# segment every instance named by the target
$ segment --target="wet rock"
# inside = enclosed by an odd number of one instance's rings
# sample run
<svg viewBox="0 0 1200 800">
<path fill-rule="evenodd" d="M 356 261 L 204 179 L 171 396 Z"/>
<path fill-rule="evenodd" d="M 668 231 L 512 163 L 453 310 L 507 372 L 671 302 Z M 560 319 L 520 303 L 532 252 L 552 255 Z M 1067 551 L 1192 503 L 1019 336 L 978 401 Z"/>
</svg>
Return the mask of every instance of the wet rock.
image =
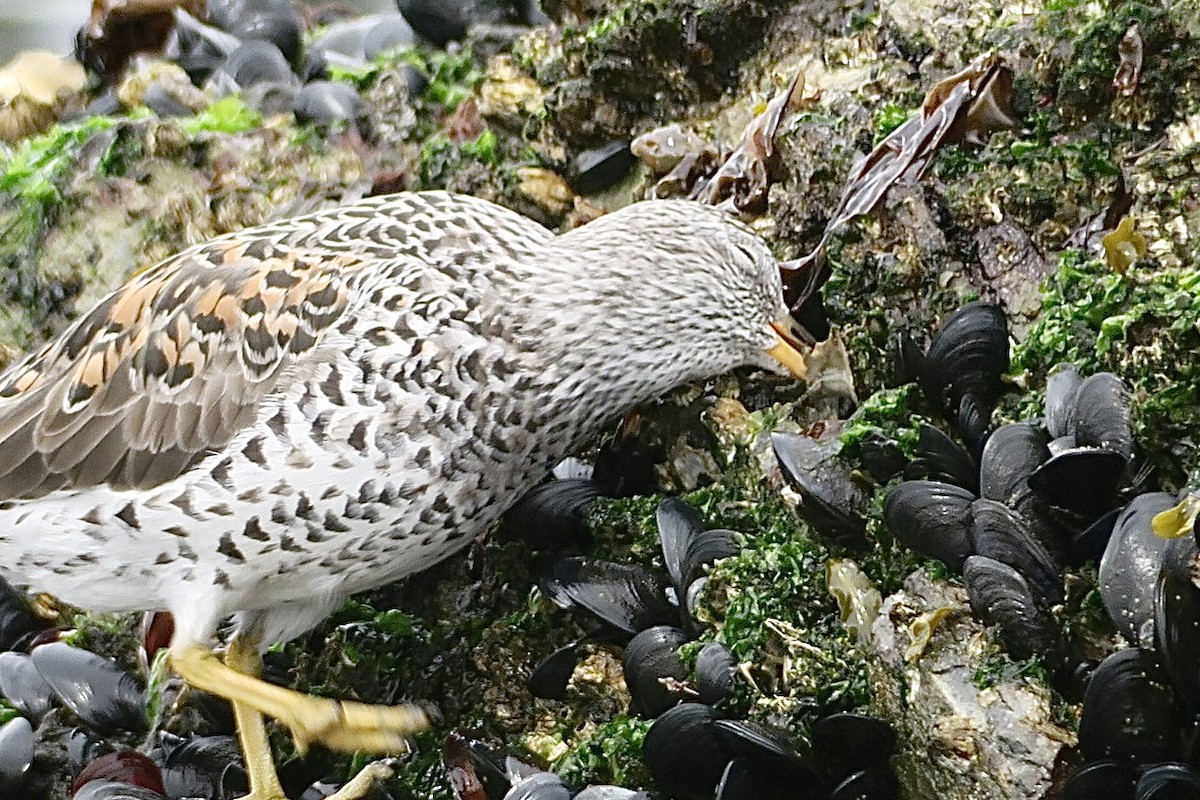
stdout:
<svg viewBox="0 0 1200 800">
<path fill-rule="evenodd" d="M 1013 800 L 1042 797 L 1050 788 L 1057 757 L 1064 746 L 1073 743 L 1073 734 L 1054 723 L 1048 689 L 1022 679 L 999 679 L 982 691 L 976 684 L 976 674 L 982 665 L 986 636 L 983 625 L 971 615 L 965 590 L 932 580 L 921 570 L 908 577 L 903 590 L 886 598 L 875 622 L 869 656 L 870 678 L 875 706 L 897 729 L 899 747 L 893 763 L 905 796 Z M 939 609 L 949 609 L 914 664 L 906 657 L 912 642 L 910 626 L 924 614 Z"/>
</svg>

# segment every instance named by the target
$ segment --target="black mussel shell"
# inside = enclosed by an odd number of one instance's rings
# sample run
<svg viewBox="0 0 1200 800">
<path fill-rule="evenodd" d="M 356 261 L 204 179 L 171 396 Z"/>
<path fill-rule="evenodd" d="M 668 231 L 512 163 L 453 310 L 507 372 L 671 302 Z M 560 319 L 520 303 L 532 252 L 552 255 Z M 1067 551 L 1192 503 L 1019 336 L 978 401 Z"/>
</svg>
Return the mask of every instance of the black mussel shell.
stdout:
<svg viewBox="0 0 1200 800">
<path fill-rule="evenodd" d="M 1141 764 L 1177 760 L 1181 750 L 1179 727 L 1180 721 L 1172 691 L 1164 675 L 1147 652 L 1135 647 L 1111 654 L 1093 672 L 1085 692 L 1079 731 L 1079 749 L 1087 760 L 1113 759 Z"/>
<path fill-rule="evenodd" d="M 699 701 L 709 705 L 715 704 L 731 696 L 735 691 L 738 662 L 733 653 L 724 645 L 718 642 L 708 642 L 699 651 L 696 658 L 695 670 L 696 678 L 695 683 Z"/>
<path fill-rule="evenodd" d="M 874 479 L 881 484 L 886 483 L 901 472 L 907 464 L 907 458 L 897 442 L 878 431 L 872 431 L 859 443 L 860 458 L 865 468 Z"/>
<path fill-rule="evenodd" d="M 975 462 L 970 453 L 940 430 L 929 425 L 922 425 L 916 447 L 916 456 L 905 471 L 905 477 L 912 479 L 926 479 L 955 485 L 974 493 L 979 492 L 979 474 Z"/>
<path fill-rule="evenodd" d="M 956 411 L 964 395 L 971 395 L 978 405 L 990 409 L 1004 389 L 1001 377 L 1009 370 L 1009 348 L 1007 319 L 1000 307 L 977 301 L 962 306 L 947 318 L 933 339 L 926 354 L 920 381 L 923 390 L 929 400 L 945 410 Z"/>
<path fill-rule="evenodd" d="M 906 481 L 899 484 L 889 493 L 885 505 L 885 522 L 893 536 L 908 547 L 922 554 L 942 561 L 955 572 L 961 571 L 965 559 L 970 553 L 969 533 L 971 522 L 971 509 L 975 496 L 968 490 L 949 484 L 930 481 Z"/>
<path fill-rule="evenodd" d="M 80 775 L 87 765 L 108 753 L 112 752 L 112 747 L 105 740 L 94 735 L 84 728 L 79 727 L 70 731 L 66 738 L 68 766 L 72 775 L 76 776 Z"/>
<path fill-rule="evenodd" d="M 659 503 L 656 512 L 656 520 L 665 566 L 673 584 L 677 587 L 684 588 L 684 564 L 691 541 L 707 528 L 704 521 L 697 511 L 685 502 L 677 498 L 666 498 Z"/>
<path fill-rule="evenodd" d="M 1139 778 L 1134 791 L 1134 800 L 1195 800 L 1200 797 L 1200 775 L 1194 767 L 1185 763 L 1164 763 L 1155 766 L 1145 771 Z"/>
<path fill-rule="evenodd" d="M 649 628 L 638 633 L 625 647 L 622 661 L 626 685 L 630 693 L 634 709 L 645 718 L 654 718 L 681 701 L 683 695 L 678 689 L 688 677 L 688 669 L 679 657 L 678 648 L 690 639 L 685 632 L 675 627 L 662 625 Z"/>
<path fill-rule="evenodd" d="M 194 84 L 200 85 L 225 62 L 228 57 L 241 43 L 239 39 L 216 27 L 204 24 L 179 7 L 174 12 L 175 24 L 172 42 L 168 48 L 168 54 L 183 69 Z"/>
<path fill-rule="evenodd" d="M 686 595 L 687 588 L 704 575 L 707 568 L 722 559 L 734 556 L 741 550 L 735 539 L 736 533 L 726 529 L 712 529 L 697 534 L 689 543 L 682 564 L 683 579 L 681 585 Z"/>
<path fill-rule="evenodd" d="M 58 642 L 35 647 L 31 655 L 33 664 L 58 697 L 84 724 L 100 733 L 119 731 L 144 731 L 148 725 L 145 716 L 143 691 L 134 678 L 112 662 L 88 651 Z"/>
<path fill-rule="evenodd" d="M 506 513 L 504 519 L 506 527 L 534 547 L 559 548 L 586 544 L 589 537 L 586 522 L 588 509 L 601 494 L 598 485 L 590 479 L 565 479 L 544 483 L 527 492 Z"/>
<path fill-rule="evenodd" d="M 371 61 L 381 54 L 411 45 L 415 42 L 414 32 L 402 15 L 398 13 L 378 15 L 378 22 L 368 30 L 363 40 L 363 55 L 366 60 Z"/>
<path fill-rule="evenodd" d="M 1111 373 L 1101 372 L 1088 377 L 1079 385 L 1075 415 L 1074 434 L 1078 445 L 1084 447 L 1098 447 L 1115 452 L 1127 461 L 1132 455 L 1132 438 L 1129 391 L 1121 380 Z"/>
<path fill-rule="evenodd" d="M 5 797 L 14 797 L 21 796 L 21 790 L 29 773 L 34 757 L 34 736 L 32 727 L 25 717 L 16 717 L 0 727 L 0 789 Z"/>
<path fill-rule="evenodd" d="M 991 421 L 991 407 L 984 408 L 972 394 L 964 394 L 960 400 L 954 420 L 954 424 L 965 442 L 967 449 L 974 458 L 978 459 L 982 451 Z"/>
<path fill-rule="evenodd" d="M 691 800 L 710 800 L 730 757 L 722 738 L 715 729 L 716 712 L 707 706 L 695 703 L 684 703 L 668 710 L 658 717 L 648 730 L 643 743 L 644 760 L 650 772 L 663 792 L 670 796 Z"/>
<path fill-rule="evenodd" d="M 51 709 L 55 695 L 53 690 L 38 671 L 28 654 L 13 652 L 0 653 L 0 694 L 20 712 L 36 721 Z"/>
<path fill-rule="evenodd" d="M 897 779 L 887 764 L 880 764 L 863 770 L 853 774 L 836 786 L 828 796 L 828 800 L 898 800 L 900 789 Z"/>
<path fill-rule="evenodd" d="M 570 174 L 570 183 L 577 193 L 586 195 L 601 191 L 615 184 L 627 175 L 637 160 L 630 150 L 630 141 L 625 139 L 616 141 L 579 153 L 571 163 Z"/>
<path fill-rule="evenodd" d="M 301 50 L 302 20 L 290 0 L 214 0 L 207 3 L 208 19 L 210 23 L 243 41 L 255 39 L 271 42 L 279 49 L 290 63 L 296 63 Z"/>
<path fill-rule="evenodd" d="M 813 750 L 815 759 L 823 771 L 835 785 L 856 773 L 880 765 L 886 765 L 894 750 L 896 738 L 891 726 L 883 720 L 862 714 L 843 712 L 827 716 L 813 724 L 812 731 Z"/>
<path fill-rule="evenodd" d="M 1016 658 L 1024 658 L 1034 655 L 1054 655 L 1058 652 L 1059 632 L 1054 622 L 1039 605 L 1029 585 L 1019 572 L 1006 564 L 984 556 L 970 556 L 964 563 L 963 574 L 972 609 L 987 625 L 999 625 L 1009 652 Z"/>
<path fill-rule="evenodd" d="M 1078 393 L 1082 379 L 1075 367 L 1069 363 L 1064 363 L 1055 367 L 1054 372 L 1046 379 L 1044 424 L 1052 439 L 1075 434 L 1075 415 Z"/>
<path fill-rule="evenodd" d="M 984 446 L 980 466 L 979 486 L 981 497 L 1006 503 L 1026 487 L 1028 478 L 1050 456 L 1044 435 L 1033 425 L 1027 422 L 1002 425 L 991 433 Z"/>
<path fill-rule="evenodd" d="M 771 434 L 771 443 L 784 477 L 792 488 L 800 494 L 802 502 L 799 510 L 816 531 L 829 540 L 852 547 L 865 545 L 866 520 L 862 512 L 867 503 L 866 495 L 854 479 L 848 465 L 837 459 L 825 444 L 810 437 L 797 434 L 776 432 Z"/>
<path fill-rule="evenodd" d="M 1187 574 L 1166 567 L 1161 570 L 1155 589 L 1155 650 L 1186 708 L 1194 714 L 1200 707 L 1200 591 Z"/>
<path fill-rule="evenodd" d="M 603 785 L 597 785 L 588 787 L 575 795 L 573 800 L 649 800 L 649 796 L 643 792 L 636 792 L 632 790 L 620 787 Z"/>
<path fill-rule="evenodd" d="M 165 800 L 164 795 L 151 790 L 121 782 L 105 780 L 97 780 L 87 784 L 72 796 L 72 800 Z"/>
<path fill-rule="evenodd" d="M 503 800 L 570 800 L 572 796 L 571 790 L 566 786 L 558 775 L 548 772 L 536 772 L 528 776 L 515 781 L 507 793 L 503 796 Z"/>
<path fill-rule="evenodd" d="M 368 123 L 365 104 L 354 88 L 345 83 L 319 80 L 310 82 L 296 93 L 293 103 L 293 111 L 298 122 L 311 123 L 322 128 L 344 123 L 357 128 L 360 133 L 367 134 Z"/>
<path fill-rule="evenodd" d="M 1088 763 L 1076 771 L 1065 784 L 1063 792 L 1063 800 L 1133 800 L 1133 796 L 1136 774 L 1130 765 L 1109 759 Z"/>
<path fill-rule="evenodd" d="M 1099 566 L 1099 585 L 1104 604 L 1118 631 L 1133 645 L 1150 645 L 1150 626 L 1153 619 L 1156 583 L 1170 540 L 1155 535 L 1150 522 L 1156 514 L 1174 506 L 1176 502 L 1174 495 L 1159 492 L 1139 495 L 1128 504 L 1118 517 Z"/>
<path fill-rule="evenodd" d="M 1044 546 L 1033 536 L 1022 518 L 1008 507 L 994 500 L 980 499 L 973 504 L 970 540 L 974 554 L 994 559 L 1014 568 L 1025 578 L 1039 603 L 1049 606 L 1062 601 L 1062 585 L 1057 565 Z"/>
<path fill-rule="evenodd" d="M 1117 490 L 1125 473 L 1127 458 L 1112 450 L 1095 447 L 1074 447 L 1055 454 L 1041 465 L 1028 479 L 1029 486 L 1045 495 L 1051 504 L 1093 518 L 1111 509 L 1115 502 Z"/>
<path fill-rule="evenodd" d="M 260 83 L 289 83 L 295 80 L 291 68 L 281 51 L 272 43 L 260 40 L 249 40 L 241 44 L 228 58 L 222 67 L 222 71 L 230 78 L 237 87 L 244 89 Z"/>
<path fill-rule="evenodd" d="M 715 791 L 714 800 L 794 800 L 808 795 L 803 793 L 805 788 L 789 785 L 747 759 L 738 757 L 732 760 L 727 764 Z"/>
<path fill-rule="evenodd" d="M 248 781 L 237 740 L 230 736 L 209 736 L 189 739 L 171 750 L 162 766 L 162 780 L 168 797 L 201 797 L 213 800 L 231 800 L 242 797 L 248 790 Z"/>
<path fill-rule="evenodd" d="M 79 773 L 72 784 L 74 791 L 94 781 L 113 781 L 143 788 L 160 795 L 165 792 L 159 768 L 151 758 L 139 752 L 126 750 L 102 755 L 89 762 Z"/>
<path fill-rule="evenodd" d="M 788 731 L 748 720 L 715 720 L 712 724 L 730 752 L 735 757 L 741 757 L 782 779 L 793 781 L 795 786 L 820 786 L 822 781 L 809 760 L 800 752 L 792 736 Z"/>
<path fill-rule="evenodd" d="M 26 597 L 0 578 L 0 650 L 6 651 L 12 649 L 20 639 L 33 632 L 49 627 L 47 623 L 39 618 L 31 611 Z"/>
<path fill-rule="evenodd" d="M 437 47 L 445 47 L 448 42 L 463 38 L 472 19 L 475 4 L 474 0 L 438 0 L 434 3 L 427 0 L 397 0 L 397 7 L 414 30 Z"/>
<path fill-rule="evenodd" d="M 604 622 L 631 635 L 654 625 L 671 624 L 677 620 L 679 611 L 666 600 L 667 586 L 662 575 L 639 565 L 628 565 L 581 558 L 566 558 L 553 565 L 551 576 L 541 583 L 550 598 L 563 607 L 577 605 L 587 610 Z"/>
<path fill-rule="evenodd" d="M 579 650 L 582 641 L 578 640 L 556 650 L 536 667 L 527 682 L 527 687 L 533 696 L 545 699 L 565 700 L 567 696 L 567 688 L 578 662 Z"/>
<path fill-rule="evenodd" d="M 1071 566 L 1080 566 L 1086 563 L 1099 564 L 1108 543 L 1114 531 L 1116 521 L 1122 512 L 1122 508 L 1114 508 L 1101 516 L 1094 522 L 1072 538 L 1065 555 L 1066 563 Z"/>
</svg>

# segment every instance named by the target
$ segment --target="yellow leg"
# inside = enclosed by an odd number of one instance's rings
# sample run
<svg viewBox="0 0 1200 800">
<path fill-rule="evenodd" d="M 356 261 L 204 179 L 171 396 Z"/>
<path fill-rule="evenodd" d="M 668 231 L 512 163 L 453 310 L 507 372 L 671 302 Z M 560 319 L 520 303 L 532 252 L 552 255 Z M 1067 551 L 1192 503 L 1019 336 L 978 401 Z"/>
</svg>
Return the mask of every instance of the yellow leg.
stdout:
<svg viewBox="0 0 1200 800">
<path fill-rule="evenodd" d="M 345 752 L 363 751 L 379 753 L 399 752 L 405 749 L 407 736 L 428 728 L 429 721 L 425 711 L 414 705 L 382 706 L 313 697 L 265 682 L 222 663 L 211 650 L 191 643 L 172 650 L 171 661 L 174 668 L 190 685 L 278 720 L 290 730 L 301 753 L 314 743 Z M 233 663 L 242 663 L 244 656 L 234 652 Z"/>
<path fill-rule="evenodd" d="M 248 774 L 251 793 L 241 800 L 288 800 L 278 780 L 264 719 L 259 711 L 237 700 L 232 701 L 238 735 Z M 262 663 L 257 646 L 253 643 L 239 638 L 230 644 L 225 657 L 226 666 L 244 675 L 260 678 Z"/>
</svg>

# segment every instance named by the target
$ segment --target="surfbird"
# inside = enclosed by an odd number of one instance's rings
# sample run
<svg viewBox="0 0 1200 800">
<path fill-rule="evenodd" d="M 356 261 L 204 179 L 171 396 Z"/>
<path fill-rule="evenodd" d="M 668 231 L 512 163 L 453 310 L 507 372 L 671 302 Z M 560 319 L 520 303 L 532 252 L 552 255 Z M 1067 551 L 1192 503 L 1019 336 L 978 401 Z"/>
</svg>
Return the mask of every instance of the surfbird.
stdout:
<svg viewBox="0 0 1200 800">
<path fill-rule="evenodd" d="M 166 610 L 175 617 L 170 662 L 187 683 L 232 701 L 255 800 L 282 800 L 261 715 L 273 716 L 289 729 L 301 749 L 318 742 L 334 749 L 394 752 L 427 721 L 418 706 L 377 706 L 312 697 L 260 680 L 261 648 L 307 631 L 348 596 L 419 571 L 463 548 L 558 461 L 625 410 L 678 386 L 749 364 L 804 375 L 805 361 L 787 321 L 777 262 L 757 236 L 716 209 L 685 201 L 640 202 L 559 236 L 513 211 L 470 197 L 430 191 L 378 197 L 324 212 L 262 225 L 193 246 L 138 275 L 0 377 L 0 577 L 93 611 Z M 232 615 L 236 627 L 223 661 L 214 652 L 219 624 Z M 361 780 L 337 796 L 362 796 Z"/>
</svg>

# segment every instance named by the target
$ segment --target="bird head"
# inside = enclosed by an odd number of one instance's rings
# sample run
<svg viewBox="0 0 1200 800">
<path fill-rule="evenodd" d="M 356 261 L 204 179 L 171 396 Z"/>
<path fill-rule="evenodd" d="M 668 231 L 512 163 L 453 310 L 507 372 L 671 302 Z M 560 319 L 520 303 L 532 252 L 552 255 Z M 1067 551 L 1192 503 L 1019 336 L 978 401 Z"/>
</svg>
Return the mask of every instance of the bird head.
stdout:
<svg viewBox="0 0 1200 800">
<path fill-rule="evenodd" d="M 547 311 L 540 324 L 557 330 L 574 353 L 612 352 L 620 354 L 624 370 L 656 375 L 654 390 L 663 391 L 681 383 L 709 378 L 740 366 L 758 366 L 804 378 L 806 363 L 784 299 L 778 262 L 763 242 L 749 229 L 718 209 L 688 201 L 646 201 L 629 206 L 555 238 L 534 268 L 546 285 L 537 293 Z"/>
</svg>

